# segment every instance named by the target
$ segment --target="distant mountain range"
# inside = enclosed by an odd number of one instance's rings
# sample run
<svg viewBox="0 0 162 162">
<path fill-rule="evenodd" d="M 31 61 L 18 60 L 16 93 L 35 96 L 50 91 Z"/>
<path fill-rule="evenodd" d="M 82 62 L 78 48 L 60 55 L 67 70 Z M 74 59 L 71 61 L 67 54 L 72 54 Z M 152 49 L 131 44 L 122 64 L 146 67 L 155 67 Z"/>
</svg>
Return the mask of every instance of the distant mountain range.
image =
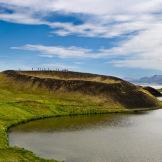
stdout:
<svg viewBox="0 0 162 162">
<path fill-rule="evenodd" d="M 143 77 L 139 79 L 135 80 L 130 80 L 131 82 L 136 83 L 142 83 L 155 84 L 162 84 L 162 75 L 154 75 L 150 77 Z"/>
</svg>

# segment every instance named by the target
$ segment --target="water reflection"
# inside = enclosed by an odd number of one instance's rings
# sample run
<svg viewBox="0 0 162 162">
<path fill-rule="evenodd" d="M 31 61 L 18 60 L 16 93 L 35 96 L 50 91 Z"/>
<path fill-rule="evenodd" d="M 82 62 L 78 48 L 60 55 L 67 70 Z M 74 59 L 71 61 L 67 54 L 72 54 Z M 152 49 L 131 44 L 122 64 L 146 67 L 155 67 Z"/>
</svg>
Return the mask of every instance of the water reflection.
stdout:
<svg viewBox="0 0 162 162">
<path fill-rule="evenodd" d="M 161 149 L 162 151 L 162 131 L 161 127 L 162 121 L 162 110 L 158 110 L 154 111 L 150 111 L 145 113 L 137 114 L 111 114 L 107 115 L 85 116 L 65 117 L 48 119 L 35 121 L 27 123 L 11 129 L 9 136 L 10 142 L 11 145 L 23 147 L 32 151 L 38 155 L 43 157 L 50 158 L 54 158 L 60 160 L 65 160 L 68 162 L 160 162 L 162 158 Z"/>
<path fill-rule="evenodd" d="M 128 118 L 135 116 L 132 114 L 104 114 L 102 115 L 97 115 L 83 116 L 85 115 L 80 116 L 60 117 L 50 118 L 37 120 L 22 124 L 10 129 L 10 132 L 35 132 L 40 131 L 38 132 L 43 132 L 70 131 L 75 131 L 83 129 L 88 129 L 94 127 L 92 128 L 101 127 L 120 127 L 124 126 L 124 127 L 134 123 L 129 120 Z M 149 113 L 150 112 L 140 112 L 135 114 L 139 115 L 137 116 L 141 115 Z"/>
</svg>

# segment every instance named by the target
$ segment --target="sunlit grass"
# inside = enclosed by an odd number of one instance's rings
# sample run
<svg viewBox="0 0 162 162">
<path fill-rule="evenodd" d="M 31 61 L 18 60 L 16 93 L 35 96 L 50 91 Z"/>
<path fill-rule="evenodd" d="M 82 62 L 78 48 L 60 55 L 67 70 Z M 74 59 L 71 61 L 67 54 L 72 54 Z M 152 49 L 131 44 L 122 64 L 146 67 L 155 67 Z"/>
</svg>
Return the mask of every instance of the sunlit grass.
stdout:
<svg viewBox="0 0 162 162">
<path fill-rule="evenodd" d="M 40 162 L 45 162 L 46 160 L 38 158 L 30 152 L 19 148 L 10 148 L 8 142 L 7 129 L 11 126 L 24 122 L 35 119 L 58 116 L 69 115 L 94 114 L 117 112 L 132 112 L 133 110 L 126 109 L 123 105 L 116 101 L 116 102 L 110 97 L 106 97 L 106 98 L 102 95 L 95 96 L 91 95 L 82 94 L 78 92 L 71 92 L 59 91 L 51 92 L 48 88 L 44 87 L 39 88 L 39 85 L 35 84 L 34 85 L 30 82 L 21 83 L 11 79 L 7 78 L 4 74 L 0 74 L 0 162 L 14 161 L 13 162 L 19 161 Z M 98 81 L 102 78 L 90 78 Z M 140 90 L 148 95 L 146 91 Z M 108 83 L 112 82 L 110 79 Z"/>
<path fill-rule="evenodd" d="M 123 109 L 120 104 L 116 103 L 115 105 L 111 105 L 111 99 L 108 104 L 103 98 L 93 96 L 92 97 L 78 93 L 69 93 L 61 92 L 57 93 L 57 92 L 53 93 L 49 92 L 46 88 L 40 90 L 36 85 L 31 87 L 31 83 L 26 83 L 21 85 L 12 80 L 10 80 L 0 73 L 0 149 L 1 147 L 0 154 L 0 160 L 5 162 L 10 161 L 15 161 L 13 162 L 20 161 L 46 161 L 36 157 L 30 152 L 20 149 L 14 148 L 10 148 L 8 144 L 7 129 L 11 126 L 28 120 L 46 117 L 66 115 L 82 114 L 103 113 L 118 111 L 122 111 Z M 115 109 L 116 106 L 116 111 Z"/>
</svg>

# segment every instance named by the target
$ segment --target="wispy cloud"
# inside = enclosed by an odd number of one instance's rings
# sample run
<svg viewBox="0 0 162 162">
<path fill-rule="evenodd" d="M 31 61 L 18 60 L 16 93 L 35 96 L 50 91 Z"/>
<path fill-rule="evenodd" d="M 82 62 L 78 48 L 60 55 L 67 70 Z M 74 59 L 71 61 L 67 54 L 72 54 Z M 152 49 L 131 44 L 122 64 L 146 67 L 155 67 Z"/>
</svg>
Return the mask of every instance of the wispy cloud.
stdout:
<svg viewBox="0 0 162 162">
<path fill-rule="evenodd" d="M 96 50 L 89 49 L 87 48 L 83 48 L 75 46 L 66 47 L 62 46 L 48 46 L 37 44 L 28 44 L 18 47 L 11 47 L 11 49 L 16 50 L 20 50 L 31 51 L 38 52 L 36 53 L 43 57 L 51 57 L 55 56 L 61 58 L 91 58 L 95 59 L 102 58 L 109 58 L 115 56 L 119 56 L 119 55 L 123 56 L 127 55 L 127 53 L 123 53 L 123 49 L 120 47 L 116 47 L 108 49 L 103 48 Z"/>
<path fill-rule="evenodd" d="M 35 51 L 41 53 L 42 56 L 50 57 L 55 56 L 57 56 L 61 58 L 78 57 L 94 57 L 93 52 L 92 50 L 73 46 L 69 47 L 55 46 L 50 46 L 38 45 L 34 45 L 29 44 L 19 47 L 13 47 L 10 49 L 24 50 Z"/>
<path fill-rule="evenodd" d="M 160 13 L 162 8 L 162 0 L 149 0 L 151 1 L 143 0 L 144 1 L 136 0 L 134 1 L 130 0 L 120 1 L 107 0 L 109 1 L 101 0 L 71 0 L 70 3 L 66 0 L 41 0 L 41 4 L 39 0 L 31 1 L 33 0 L 27 0 L 24 2 L 21 0 L 0 0 L 1 8 L 5 8 L 9 9 L 13 11 L 12 13 L 0 13 L 0 19 L 13 22 L 29 24 L 42 24 L 47 25 L 53 29 L 53 33 L 57 34 L 61 36 L 65 36 L 71 34 L 92 37 L 113 37 L 118 36 L 136 31 L 147 30 L 149 25 L 156 23 L 159 23 L 161 16 L 159 17 L 154 13 Z M 80 15 L 84 15 L 83 23 L 78 25 L 72 23 L 54 22 L 49 22 L 47 18 L 49 15 L 54 17 L 56 13 L 61 13 L 64 15 L 77 14 L 77 18 L 81 19 Z"/>
<path fill-rule="evenodd" d="M 64 58 L 67 57 L 86 57 L 95 58 L 106 57 L 116 55 L 116 56 L 120 55 L 120 59 L 111 61 L 112 65 L 123 67 L 132 67 L 154 69 L 162 69 L 161 59 L 162 53 L 162 0 L 125 0 L 121 1 L 107 0 L 70 0 L 70 2 L 67 0 L 42 0 L 40 4 L 40 0 L 28 0 L 24 1 L 20 0 L 0 0 L 0 20 L 26 24 L 33 24 L 37 25 L 42 24 L 49 26 L 52 33 L 62 36 L 65 36 L 73 34 L 78 36 L 87 37 L 105 37 L 103 38 L 119 37 L 123 35 L 130 35 L 124 41 L 117 44 L 112 49 L 98 49 L 98 51 L 76 47 L 69 47 L 34 45 L 29 44 L 21 47 L 17 47 L 16 49 L 20 49 L 33 51 L 37 51 L 46 56 L 56 56 Z M 48 21 L 49 15 L 54 17 L 56 13 L 67 15 L 73 14 L 79 19 L 83 19 L 83 22 L 79 24 L 75 24 L 71 22 Z M 5 12 L 5 8 L 13 11 L 11 12 Z"/>
<path fill-rule="evenodd" d="M 161 55 L 162 57 L 162 50 L 161 41 L 162 37 L 159 33 L 162 27 L 162 26 L 158 26 L 157 29 L 156 33 L 152 33 L 151 30 L 149 32 L 145 32 L 143 38 L 144 39 L 142 39 L 137 36 L 132 39 L 119 44 L 117 47 L 110 48 L 106 49 L 99 49 L 95 51 L 91 49 L 82 48 L 74 46 L 69 47 L 57 46 L 53 46 L 35 45 L 29 44 L 19 47 L 12 47 L 12 49 L 19 50 L 25 50 L 37 52 L 39 55 L 41 52 L 41 56 L 46 57 L 51 57 L 55 56 L 61 58 L 89 58 L 96 59 L 103 58 L 107 59 L 111 57 L 112 61 L 108 61 L 108 63 L 112 63 L 114 66 L 119 67 L 139 68 L 148 69 L 152 69 L 161 70 L 162 68 L 162 63 L 161 65 L 162 60 Z"/>
<path fill-rule="evenodd" d="M 139 35 L 135 36 L 131 39 L 126 41 L 125 42 L 120 44 L 118 47 L 114 47 L 112 51 L 110 51 L 111 53 L 119 55 L 123 55 L 122 59 L 116 60 L 115 59 L 112 63 L 116 66 L 125 67 L 130 67 L 148 69 L 152 69 L 161 70 L 162 68 L 162 33 L 161 28 L 162 30 L 162 24 L 152 24 L 154 25 L 150 26 L 148 30 L 143 32 Z"/>
</svg>

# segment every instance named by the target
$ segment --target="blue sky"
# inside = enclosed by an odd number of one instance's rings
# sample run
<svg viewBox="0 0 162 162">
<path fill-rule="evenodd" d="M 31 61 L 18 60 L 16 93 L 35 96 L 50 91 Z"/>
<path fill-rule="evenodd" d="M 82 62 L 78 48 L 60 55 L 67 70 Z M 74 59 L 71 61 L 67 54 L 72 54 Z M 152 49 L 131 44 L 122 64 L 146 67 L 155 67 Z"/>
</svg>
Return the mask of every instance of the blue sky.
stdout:
<svg viewBox="0 0 162 162">
<path fill-rule="evenodd" d="M 119 1 L 109 0 L 40 0 L 28 0 L 24 1 L 20 0 L 0 0 L 0 70 L 13 69 L 28 69 L 41 67 L 54 69 L 58 68 L 62 69 L 67 68 L 70 70 L 88 72 L 111 75 L 122 77 L 134 77 L 132 78 L 157 74 L 162 74 L 162 11 L 162 0 L 123 0 Z"/>
</svg>

